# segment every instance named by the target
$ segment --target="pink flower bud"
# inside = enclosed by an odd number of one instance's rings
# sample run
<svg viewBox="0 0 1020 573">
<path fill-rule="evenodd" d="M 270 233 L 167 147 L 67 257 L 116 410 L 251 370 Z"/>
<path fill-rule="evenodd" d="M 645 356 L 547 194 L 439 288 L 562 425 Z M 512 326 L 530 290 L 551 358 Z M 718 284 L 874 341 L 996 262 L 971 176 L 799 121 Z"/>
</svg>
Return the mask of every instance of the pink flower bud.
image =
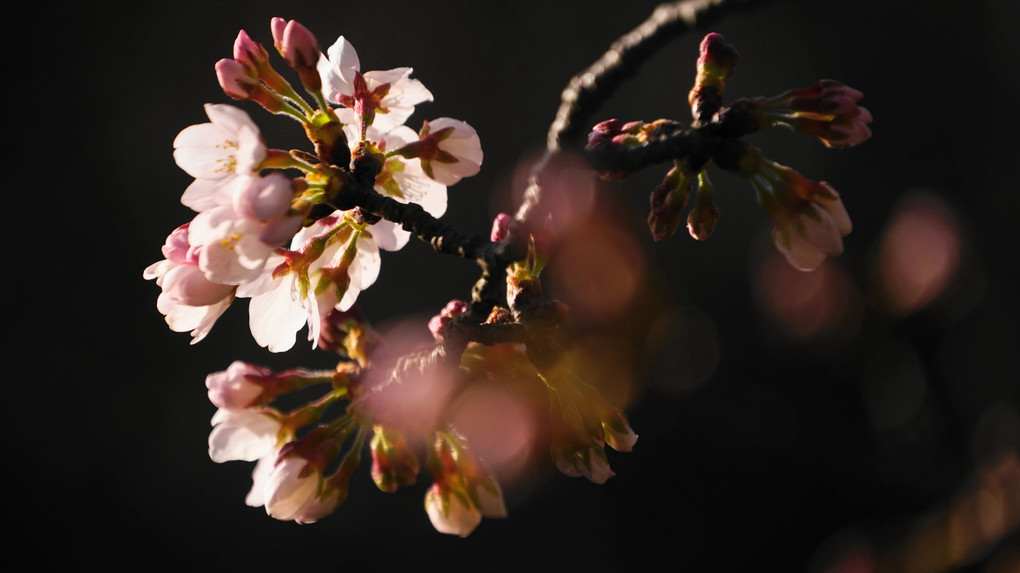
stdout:
<svg viewBox="0 0 1020 573">
<path fill-rule="evenodd" d="M 263 65 L 268 61 L 268 54 L 264 47 L 250 38 L 248 34 L 242 29 L 236 39 L 233 48 L 234 59 L 246 66 L 257 69 Z"/>
<path fill-rule="evenodd" d="M 699 47 L 700 52 L 697 64 L 699 71 L 699 75 L 703 74 L 710 75 L 721 80 L 727 79 L 733 72 L 739 58 L 739 54 L 733 46 L 726 43 L 723 37 L 717 33 L 709 33 L 703 39 Z"/>
<path fill-rule="evenodd" d="M 494 220 L 490 235 L 490 240 L 493 242 L 498 242 L 503 240 L 509 235 L 510 228 L 513 223 L 513 219 L 509 214 L 503 213 L 499 213 Z"/>
<path fill-rule="evenodd" d="M 197 264 L 197 254 L 192 257 L 191 246 L 189 242 L 189 230 L 190 222 L 180 226 L 176 229 L 168 236 L 161 251 L 168 261 L 178 264 L 187 264 L 185 263 Z"/>
<path fill-rule="evenodd" d="M 285 215 L 268 221 L 259 234 L 259 239 L 263 244 L 275 247 L 281 247 L 290 242 L 303 226 L 304 216 L 300 214 L 295 215 Z"/>
<path fill-rule="evenodd" d="M 311 91 L 317 91 L 321 89 L 321 79 L 316 67 L 320 56 L 320 52 L 317 40 L 313 34 L 304 26 L 295 20 L 284 22 L 282 18 L 273 18 L 271 22 L 271 28 L 275 46 L 286 62 L 299 73 L 304 86 Z"/>
<path fill-rule="evenodd" d="M 193 264 L 184 264 L 168 270 L 162 278 L 162 285 L 163 291 L 171 300 L 184 305 L 194 307 L 203 307 L 213 305 L 231 296 L 234 290 L 234 286 L 215 283 L 208 280 L 198 266 Z"/>
<path fill-rule="evenodd" d="M 861 92 L 834 80 L 821 80 L 811 87 L 788 91 L 775 97 L 758 101 L 754 110 L 762 127 L 778 125 L 783 125 L 803 134 L 817 137 L 828 147 L 843 147 L 857 145 L 870 138 L 872 117 L 870 111 L 856 103 L 864 96 Z"/>
<path fill-rule="evenodd" d="M 238 410 L 250 407 L 256 403 L 263 392 L 261 381 L 272 376 L 271 370 L 240 361 L 234 361 L 227 370 L 209 374 L 206 379 L 206 384 L 210 401 L 219 408 Z"/>
<path fill-rule="evenodd" d="M 260 84 L 253 70 L 236 60 L 224 58 L 218 61 L 215 66 L 217 78 L 222 89 L 228 96 L 236 100 L 242 100 L 249 99 L 253 91 L 258 88 Z"/>
<path fill-rule="evenodd" d="M 263 177 L 250 177 L 247 184 L 240 187 L 234 193 L 233 199 L 235 212 L 248 219 L 264 221 L 283 216 L 290 208 L 294 193 L 292 181 L 280 173 L 275 172 Z"/>
<path fill-rule="evenodd" d="M 283 39 L 287 24 L 287 21 L 279 17 L 273 17 L 270 22 L 271 32 L 274 41 L 274 45 L 277 50 L 282 52 Z"/>
<path fill-rule="evenodd" d="M 442 331 L 445 326 L 468 311 L 468 306 L 466 302 L 459 300 L 451 300 L 438 315 L 433 316 L 428 323 L 429 330 L 437 341 L 443 341 Z"/>
</svg>

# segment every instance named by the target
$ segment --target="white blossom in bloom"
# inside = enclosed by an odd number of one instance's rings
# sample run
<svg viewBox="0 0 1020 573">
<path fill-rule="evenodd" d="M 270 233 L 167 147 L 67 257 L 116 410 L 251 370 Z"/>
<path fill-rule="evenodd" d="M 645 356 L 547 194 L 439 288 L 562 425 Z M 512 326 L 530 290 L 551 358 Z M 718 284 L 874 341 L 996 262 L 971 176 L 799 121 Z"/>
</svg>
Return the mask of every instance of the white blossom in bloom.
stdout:
<svg viewBox="0 0 1020 573">
<path fill-rule="evenodd" d="M 379 193 L 390 197 L 402 203 L 416 203 L 434 217 L 441 217 L 447 210 L 447 186 L 427 177 L 418 160 L 405 158 L 399 155 L 392 155 L 386 159 L 376 179 L 374 189 Z M 384 220 L 380 220 L 369 228 L 380 249 L 393 252 L 404 247 L 410 239 L 410 232 L 403 229 L 399 224 Z M 411 128 L 400 125 L 385 133 L 376 126 L 369 127 L 366 137 L 383 152 L 399 148 L 417 140 L 417 135 Z M 357 147 L 360 136 L 353 109 L 338 109 L 337 114 L 342 123 L 352 152 Z"/>
<path fill-rule="evenodd" d="M 244 111 L 236 107 L 224 104 L 205 104 L 205 111 L 211 122 L 190 126 L 181 131 L 174 141 L 174 158 L 179 166 L 196 180 L 186 189 L 181 199 L 182 204 L 200 212 L 231 202 L 233 196 L 226 188 L 236 176 L 255 174 L 268 153 L 261 138 L 258 127 Z"/>
<path fill-rule="evenodd" d="M 211 420 L 213 428 L 208 440 L 210 458 L 216 462 L 223 462 L 232 460 L 253 461 L 263 458 L 275 451 L 282 425 L 276 418 L 266 413 L 253 410 L 236 410 L 219 408 Z"/>
<path fill-rule="evenodd" d="M 299 268 L 289 267 L 285 256 L 273 255 L 266 266 L 269 270 L 257 280 L 238 288 L 238 296 L 249 296 L 250 329 L 256 341 L 273 352 L 282 352 L 290 349 L 295 342 L 296 332 L 307 322 L 309 329 L 309 341 L 317 342 L 322 318 L 332 309 L 349 310 L 362 290 L 372 285 L 378 277 L 380 266 L 379 247 L 369 232 L 354 232 L 349 240 L 329 242 L 316 259 Z M 293 256 L 298 257 L 307 252 L 313 241 L 322 240 L 342 223 L 343 215 L 339 211 L 298 232 L 292 241 Z M 338 293 L 338 280 L 349 280 L 341 297 Z M 356 241 L 352 248 L 351 241 Z"/>
<path fill-rule="evenodd" d="M 208 279 L 217 283 L 239 285 L 253 281 L 261 275 L 268 259 L 274 250 L 274 246 L 268 245 L 261 240 L 261 235 L 266 226 L 266 222 L 244 217 L 235 211 L 233 204 L 218 206 L 198 214 L 190 225 L 191 243 L 203 246 L 198 258 L 199 266 Z"/>
<path fill-rule="evenodd" d="M 422 142 L 429 144 L 419 157 L 424 171 L 435 180 L 445 185 L 453 185 L 464 177 L 476 175 L 479 171 L 483 158 L 480 140 L 475 129 L 465 122 L 459 120 L 443 117 L 425 123 L 419 135 Z"/>
<path fill-rule="evenodd" d="M 419 80 L 410 78 L 412 68 L 403 67 L 384 71 L 371 71 L 361 74 L 360 61 L 354 47 L 341 35 L 337 40 L 318 61 L 318 69 L 322 82 L 323 94 L 329 102 L 353 109 L 374 119 L 369 123 L 386 131 L 403 124 L 414 111 L 415 104 L 433 100 L 433 96 Z"/>
<path fill-rule="evenodd" d="M 468 498 L 458 495 L 437 483 L 434 483 L 427 492 L 425 498 L 425 508 L 432 524 L 438 532 L 466 537 L 481 523 L 482 513 Z"/>
<path fill-rule="evenodd" d="M 176 332 L 191 332 L 193 345 L 206 336 L 216 321 L 230 305 L 234 297 L 235 286 L 214 283 L 208 280 L 198 266 L 200 248 L 193 247 L 190 243 L 189 223 L 177 228 L 169 235 L 162 250 L 166 259 L 152 264 L 143 271 L 143 277 L 148 280 L 154 279 L 163 290 L 157 299 L 157 308 L 164 316 L 169 327 Z"/>
</svg>

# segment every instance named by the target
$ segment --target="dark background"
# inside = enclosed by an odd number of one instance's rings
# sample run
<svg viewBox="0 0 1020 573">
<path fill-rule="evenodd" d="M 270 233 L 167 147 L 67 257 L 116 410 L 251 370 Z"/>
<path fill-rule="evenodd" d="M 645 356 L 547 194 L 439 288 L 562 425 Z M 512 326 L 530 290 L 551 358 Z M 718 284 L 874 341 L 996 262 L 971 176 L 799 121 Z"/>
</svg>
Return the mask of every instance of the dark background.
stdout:
<svg viewBox="0 0 1020 573">
<path fill-rule="evenodd" d="M 85 4 L 23 6 L 10 20 L 28 31 L 27 39 L 7 44 L 21 74 L 8 80 L 8 115 L 32 147 L 7 152 L 15 207 L 8 212 L 7 327 L 14 338 L 8 473 L 15 476 L 12 543 L 37 561 L 141 570 L 160 565 L 201 570 L 393 570 L 426 565 L 455 570 L 613 570 L 636 565 L 655 570 L 911 571 L 970 570 L 1005 571 L 1018 563 L 1015 529 L 1020 517 L 1017 296 L 1017 103 L 1020 93 L 1017 7 L 1013 2 L 770 1 L 712 25 L 742 53 L 727 97 L 769 95 L 832 77 L 861 90 L 874 117 L 872 141 L 838 152 L 786 131 L 749 137 L 769 157 L 840 189 L 855 226 L 843 253 L 809 278 L 776 266 L 767 221 L 746 183 L 713 169 L 721 220 L 712 239 L 699 244 L 684 235 L 653 245 L 644 226 L 648 193 L 664 173 L 658 168 L 600 189 L 597 204 L 609 206 L 628 246 L 638 249 L 640 291 L 622 314 L 593 318 L 575 314 L 585 333 L 616 333 L 630 420 L 640 438 L 632 454 L 608 453 L 617 475 L 601 486 L 539 468 L 506 489 L 510 518 L 485 521 L 467 540 L 437 534 L 420 506 L 428 480 L 393 495 L 378 493 L 362 466 L 340 511 L 314 525 L 278 522 L 243 504 L 252 464 L 210 462 L 205 448 L 213 407 L 205 397 L 204 377 L 238 359 L 279 367 L 329 367 L 330 356 L 297 345 L 294 352 L 271 356 L 250 339 L 243 302 L 228 311 L 205 341 L 190 347 L 188 334 L 169 332 L 155 306 L 158 287 L 140 278 L 171 230 L 193 216 L 178 200 L 190 180 L 172 161 L 172 140 L 185 126 L 206 121 L 201 104 L 230 101 L 218 88 L 212 65 L 228 56 L 239 28 L 269 46 L 271 16 L 299 19 L 327 46 L 341 33 L 357 48 L 364 70 L 409 66 L 435 96 L 408 123 L 447 115 L 477 128 L 486 154 L 482 173 L 451 188 L 447 219 L 465 231 L 487 234 L 490 220 L 521 189 L 514 168 L 540 148 L 566 82 L 651 12 L 654 1 L 525 2 L 167 2 L 112 10 Z M 412 246 L 385 256 L 379 281 L 358 300 L 367 319 L 380 324 L 412 313 L 427 319 L 451 298 L 465 297 L 477 274 L 472 265 Z M 688 120 L 686 102 L 701 32 L 672 41 L 608 102 L 598 118 Z M 929 303 L 905 308 L 883 294 L 894 281 L 877 269 L 889 227 L 905 213 L 935 224 L 936 235 L 909 235 L 907 261 L 956 253 Z M 301 146 L 297 126 L 244 103 L 273 147 Z"/>
</svg>

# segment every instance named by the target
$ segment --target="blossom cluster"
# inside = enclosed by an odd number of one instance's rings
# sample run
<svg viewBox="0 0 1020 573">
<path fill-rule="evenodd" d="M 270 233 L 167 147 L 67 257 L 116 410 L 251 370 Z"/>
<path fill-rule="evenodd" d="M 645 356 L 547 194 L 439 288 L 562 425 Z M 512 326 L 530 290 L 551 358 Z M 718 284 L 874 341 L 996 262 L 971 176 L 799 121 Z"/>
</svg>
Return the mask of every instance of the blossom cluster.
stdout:
<svg viewBox="0 0 1020 573">
<path fill-rule="evenodd" d="M 733 74 L 739 55 L 719 34 L 711 33 L 702 40 L 694 85 L 688 96 L 695 129 L 704 127 L 718 141 L 718 135 L 782 126 L 817 138 L 829 148 L 859 145 L 871 137 L 871 113 L 857 103 L 863 96 L 861 92 L 834 80 L 823 80 L 808 88 L 789 90 L 775 97 L 744 98 L 727 107 L 721 105 L 727 79 Z M 742 142 L 727 142 L 726 148 L 702 153 L 706 157 L 715 152 L 722 156 L 716 163 L 721 167 L 750 181 L 757 193 L 758 202 L 773 221 L 773 243 L 795 268 L 807 271 L 815 269 L 828 257 L 843 252 L 842 238 L 851 231 L 851 223 L 840 196 L 828 183 L 809 180 L 792 169 L 762 157 L 759 150 Z M 696 153 L 683 159 L 677 159 L 661 183 L 651 192 L 648 224 L 654 239 L 660 241 L 672 236 L 679 226 L 681 214 L 692 195 L 697 199 L 687 218 L 687 228 L 692 237 L 701 241 L 711 235 L 720 216 L 713 203 L 714 188 L 705 172 L 709 162 Z M 622 150 L 638 148 L 665 137 L 665 131 L 679 132 L 675 123 L 664 120 L 623 122 L 613 119 L 597 124 L 589 134 L 587 148 L 611 147 Z M 629 170 L 600 172 L 603 179 L 621 179 L 631 174 Z"/>
<path fill-rule="evenodd" d="M 142 275 L 162 288 L 156 304 L 172 330 L 191 333 L 193 344 L 201 341 L 236 298 L 248 298 L 249 327 L 255 342 L 273 352 L 289 351 L 305 326 L 313 346 L 342 355 L 335 369 L 323 371 L 296 369 L 278 372 L 239 360 L 206 378 L 209 399 L 216 408 L 209 437 L 209 457 L 216 462 L 255 462 L 247 503 L 280 520 L 312 523 L 335 511 L 346 500 L 349 481 L 367 447 L 371 454 L 371 477 L 382 492 L 413 485 L 424 468 L 433 481 L 424 498 L 425 512 L 437 531 L 467 537 L 484 518 L 507 515 L 498 476 L 449 419 L 443 399 L 457 388 L 485 380 L 514 380 L 548 389 L 554 435 L 550 439 L 551 458 L 563 473 L 602 483 L 612 475 L 604 447 L 630 452 L 637 438 L 621 411 L 607 404 L 596 390 L 562 369 L 540 373 L 521 342 L 465 343 L 461 360 L 445 365 L 429 357 L 446 342 L 448 330 L 468 314 L 468 303 L 454 299 L 427 324 L 436 346 L 422 350 L 396 345 L 396 355 L 387 349 L 389 342 L 363 322 L 355 306 L 359 293 L 373 285 L 380 271 L 381 252 L 401 249 L 411 238 L 405 221 L 389 220 L 363 204 L 379 205 L 378 198 L 419 208 L 435 219 L 447 210 L 447 187 L 479 172 L 483 157 L 478 135 L 466 122 L 444 117 L 424 122 L 418 132 L 405 125 L 418 106 L 434 97 L 408 68 L 363 72 L 358 54 L 342 35 L 322 54 L 314 37 L 301 23 L 274 18 L 270 26 L 276 50 L 299 77 L 310 104 L 271 66 L 268 51 L 241 30 L 235 41 L 233 57 L 217 61 L 214 71 L 225 94 L 235 100 L 254 102 L 269 112 L 298 120 L 315 152 L 269 148 L 248 112 L 229 104 L 206 104 L 207 122 L 184 128 L 173 142 L 176 164 L 194 178 L 180 200 L 197 215 L 171 232 L 162 249 L 165 258 L 147 267 Z M 541 229 L 531 239 L 527 262 L 507 278 L 510 309 L 493 309 L 493 317 L 518 313 L 523 291 L 532 292 L 543 258 L 533 247 L 543 241 Z M 506 241 L 515 222 L 503 213 L 492 224 L 491 242 Z M 292 406 L 296 392 L 311 399 Z"/>
<path fill-rule="evenodd" d="M 309 105 L 270 64 L 267 51 L 241 30 L 235 42 L 233 58 L 219 60 L 215 69 L 224 92 L 233 99 L 254 101 L 270 111 L 298 119 L 318 153 L 293 153 L 268 147 L 254 121 L 243 109 L 225 104 L 206 104 L 209 122 L 186 127 L 174 140 L 174 159 L 193 179 L 180 201 L 198 215 L 172 232 L 163 248 L 164 259 L 148 267 L 143 274 L 163 288 L 156 304 L 173 331 L 191 332 L 194 343 L 202 339 L 236 298 L 249 298 L 250 329 L 257 343 L 276 353 L 293 347 L 297 331 L 307 324 L 311 342 L 317 343 L 320 321 L 331 309 L 350 310 L 360 292 L 373 284 L 380 272 L 380 251 L 400 250 L 411 235 L 396 222 L 369 216 L 357 208 L 345 209 L 334 207 L 347 189 L 366 178 L 375 192 L 403 203 L 414 202 L 436 218 L 446 211 L 447 187 L 479 171 L 483 156 L 478 135 L 466 122 L 444 117 L 424 122 L 418 133 L 405 124 L 418 104 L 432 100 L 432 95 L 408 68 L 362 72 L 359 56 L 342 35 L 323 55 L 311 33 L 298 22 L 275 18 L 271 25 L 275 48 L 299 75 L 305 89 L 319 104 L 318 110 Z"/>
<path fill-rule="evenodd" d="M 606 448 L 629 453 L 638 440 L 624 413 L 579 376 L 557 330 L 569 311 L 563 302 L 543 299 L 540 277 L 555 237 L 554 213 L 545 213 L 541 223 L 500 213 L 493 221 L 488 241 L 473 236 L 450 250 L 475 259 L 484 271 L 468 302 L 453 299 L 422 327 L 433 339 L 416 346 L 373 331 L 354 307 L 361 292 L 377 282 L 383 252 L 403 249 L 413 232 L 439 249 L 448 237 L 437 220 L 447 209 L 447 187 L 479 172 L 483 158 L 478 133 L 464 121 L 443 117 L 423 122 L 417 132 L 406 125 L 418 105 L 434 99 L 408 67 L 364 72 L 357 52 L 342 35 L 323 54 L 314 35 L 299 22 L 274 18 L 270 24 L 274 48 L 298 77 L 309 102 L 271 65 L 268 51 L 241 30 L 231 55 L 215 63 L 216 76 L 226 96 L 298 121 L 314 151 L 271 148 L 247 112 L 230 104 L 206 104 L 207 122 L 184 128 L 173 142 L 175 163 L 193 178 L 180 200 L 197 214 L 169 234 L 162 249 L 164 258 L 142 272 L 161 288 L 156 305 L 173 331 L 191 333 L 193 344 L 203 339 L 234 300 L 248 298 L 249 328 L 256 343 L 274 353 L 290 350 L 304 327 L 313 347 L 341 355 L 335 369 L 274 371 L 239 361 L 205 379 L 209 398 L 215 407 L 208 451 L 213 462 L 255 462 L 247 503 L 281 520 L 309 523 L 325 518 L 343 504 L 364 449 L 371 453 L 371 478 L 384 493 L 414 484 L 424 468 L 432 482 L 424 497 L 424 511 L 438 532 L 467 537 L 485 517 L 504 517 L 507 512 L 498 475 L 457 425 L 451 402 L 472 387 L 521 385 L 548 408 L 547 435 L 540 436 L 554 466 L 563 474 L 601 484 L 613 475 Z M 643 162 L 630 152 L 655 149 L 643 163 L 671 159 L 672 167 L 650 196 L 649 227 L 656 241 L 673 235 L 692 196 L 695 202 L 687 217 L 688 232 L 699 241 L 710 237 L 719 219 L 706 169 L 711 162 L 749 181 L 773 223 L 774 244 L 797 269 L 810 270 L 841 250 L 852 225 L 839 195 L 828 183 L 812 181 L 739 140 L 740 135 L 779 125 L 819 138 L 827 147 L 855 145 L 870 137 L 870 113 L 858 105 L 861 93 L 831 80 L 772 98 L 746 99 L 725 108 L 720 102 L 738 54 L 715 33 L 702 42 L 695 83 L 688 98 L 694 121 L 690 130 L 671 120 L 599 123 L 591 132 L 586 150 L 625 158 L 600 174 L 607 179 L 622 179 Z"/>
</svg>

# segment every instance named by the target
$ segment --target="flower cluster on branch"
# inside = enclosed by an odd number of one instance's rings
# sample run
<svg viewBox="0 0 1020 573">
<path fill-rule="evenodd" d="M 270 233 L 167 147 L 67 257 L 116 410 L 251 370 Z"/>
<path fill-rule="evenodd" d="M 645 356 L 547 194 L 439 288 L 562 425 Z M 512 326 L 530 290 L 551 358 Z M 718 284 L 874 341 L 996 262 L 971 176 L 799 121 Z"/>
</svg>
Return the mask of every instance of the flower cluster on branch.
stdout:
<svg viewBox="0 0 1020 573">
<path fill-rule="evenodd" d="M 174 159 L 193 179 L 180 200 L 197 214 L 167 236 L 161 259 L 142 272 L 161 288 L 156 305 L 173 331 L 192 333 L 192 344 L 201 341 L 236 299 L 248 299 L 249 327 L 255 342 L 273 352 L 289 351 L 304 327 L 312 347 L 340 355 L 334 370 L 293 369 L 279 372 L 239 361 L 207 377 L 206 386 L 215 411 L 208 443 L 211 460 L 255 462 L 247 503 L 278 519 L 311 524 L 336 510 L 344 501 L 365 448 L 371 455 L 371 479 L 385 493 L 413 485 L 424 468 L 432 481 L 423 501 L 426 514 L 438 532 L 466 536 L 485 518 L 507 515 L 498 475 L 451 418 L 448 405 L 464 389 L 492 383 L 538 390 L 547 413 L 545 444 L 552 464 L 567 476 L 583 476 L 600 485 L 613 475 L 605 447 L 629 453 L 638 439 L 622 410 L 579 376 L 558 328 L 569 317 L 566 305 L 543 295 L 541 276 L 556 234 L 557 214 L 540 210 L 545 172 L 560 153 L 577 152 L 605 179 L 622 180 L 638 169 L 665 162 L 673 166 L 652 193 L 649 226 L 657 241 L 673 235 L 693 194 L 695 203 L 687 217 L 688 232 L 700 241 L 710 237 L 719 219 L 706 169 L 713 163 L 750 181 L 775 225 L 775 244 L 797 268 L 809 269 L 839 251 L 851 224 L 837 192 L 763 156 L 740 137 L 778 124 L 819 138 L 828 146 L 854 145 L 869 137 L 870 113 L 857 105 L 861 94 L 832 80 L 772 98 L 743 99 L 724 107 L 725 82 L 736 66 L 737 52 L 714 33 L 702 42 L 695 83 L 688 100 L 694 120 L 689 126 L 674 120 L 597 123 L 582 149 L 567 150 L 551 135 L 547 157 L 537 165 L 524 205 L 516 215 L 498 214 L 487 237 L 464 233 L 439 220 L 447 208 L 447 188 L 479 172 L 484 157 L 477 132 L 464 121 L 443 117 L 423 122 L 417 132 L 406 125 L 418 106 L 434 98 L 408 67 L 364 72 L 355 48 L 341 35 L 323 54 L 315 36 L 299 22 L 274 18 L 269 25 L 275 50 L 298 78 L 303 95 L 274 68 L 268 51 L 242 30 L 236 38 L 232 57 L 217 61 L 214 70 L 225 95 L 297 121 L 313 149 L 285 150 L 270 147 L 247 112 L 228 104 L 206 104 L 208 122 L 184 128 L 174 142 Z M 482 274 L 467 297 L 453 299 L 428 322 L 432 343 L 413 346 L 375 331 L 355 308 L 359 293 L 375 284 L 384 252 L 401 249 L 413 236 L 440 252 L 474 261 Z M 663 28 L 687 10 L 657 11 L 653 18 Z M 297 393 L 315 398 L 285 409 L 277 399 Z M 569 118 L 582 98 L 569 90 L 563 96 Z"/>
</svg>

